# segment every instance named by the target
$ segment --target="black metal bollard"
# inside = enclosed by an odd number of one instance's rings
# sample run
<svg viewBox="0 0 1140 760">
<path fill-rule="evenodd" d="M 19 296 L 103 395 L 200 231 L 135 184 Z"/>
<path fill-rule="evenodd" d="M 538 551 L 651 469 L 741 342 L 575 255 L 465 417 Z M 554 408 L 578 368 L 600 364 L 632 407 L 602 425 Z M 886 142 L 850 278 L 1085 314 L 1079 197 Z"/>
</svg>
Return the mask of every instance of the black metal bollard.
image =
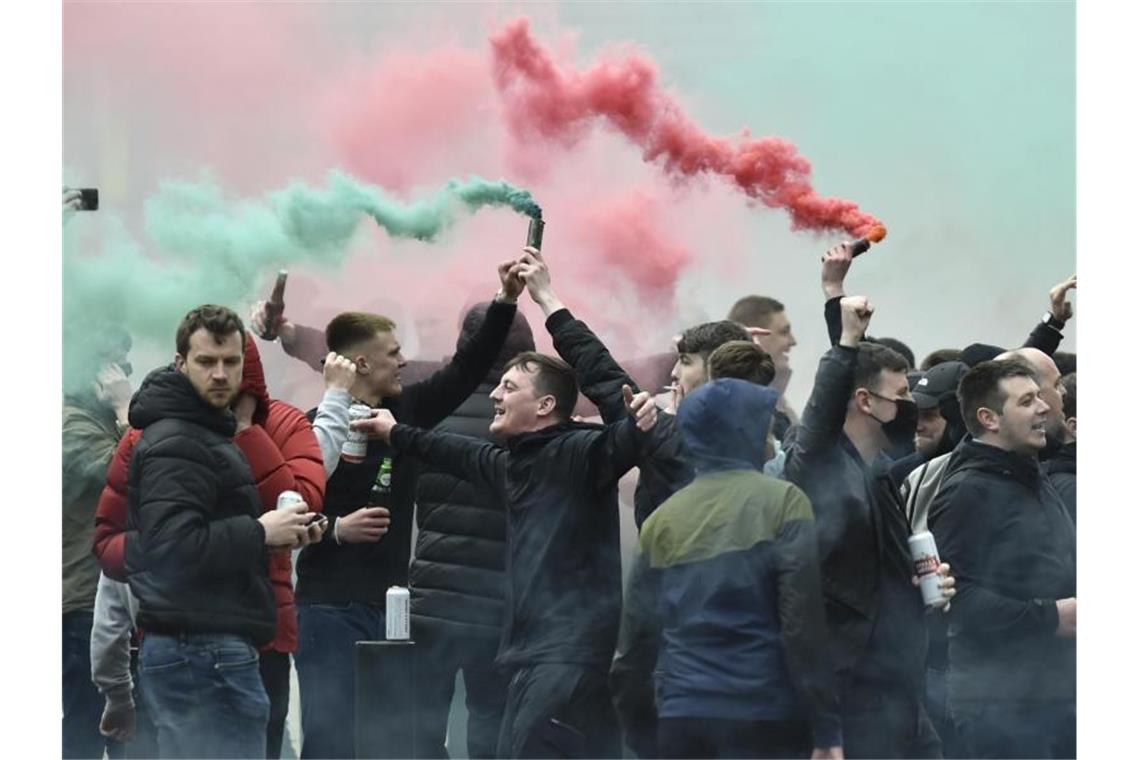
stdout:
<svg viewBox="0 0 1140 760">
<path fill-rule="evenodd" d="M 414 641 L 360 641 L 356 643 L 355 714 L 355 754 L 357 758 L 406 759 L 415 757 L 415 692 L 416 674 Z"/>
</svg>

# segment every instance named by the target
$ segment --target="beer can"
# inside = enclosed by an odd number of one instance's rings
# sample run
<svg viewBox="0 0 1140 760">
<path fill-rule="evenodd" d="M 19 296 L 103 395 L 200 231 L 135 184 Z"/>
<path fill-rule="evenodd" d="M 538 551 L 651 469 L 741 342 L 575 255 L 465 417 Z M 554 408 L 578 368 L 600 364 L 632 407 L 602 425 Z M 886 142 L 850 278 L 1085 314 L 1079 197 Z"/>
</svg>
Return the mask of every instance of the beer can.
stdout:
<svg viewBox="0 0 1140 760">
<path fill-rule="evenodd" d="M 923 531 L 909 537 L 908 543 L 916 575 L 919 579 L 920 588 L 924 602 L 927 606 L 940 605 L 944 599 L 939 584 L 941 579 L 937 572 L 940 561 L 934 536 L 928 531 Z"/>
<path fill-rule="evenodd" d="M 393 586 L 388 589 L 386 596 L 386 640 L 410 640 L 410 594 L 406 587 Z"/>
<path fill-rule="evenodd" d="M 303 497 L 298 492 L 291 490 L 285 490 L 279 494 L 276 505 L 276 509 L 280 509 L 294 504 L 303 503 L 304 501 Z"/>
<path fill-rule="evenodd" d="M 362 462 L 366 456 L 368 441 L 367 432 L 354 430 L 350 427 L 347 438 L 342 446 L 341 458 L 348 462 L 355 463 Z M 368 419 L 371 415 L 371 409 L 367 404 L 355 403 L 349 407 L 349 421 Z"/>
</svg>

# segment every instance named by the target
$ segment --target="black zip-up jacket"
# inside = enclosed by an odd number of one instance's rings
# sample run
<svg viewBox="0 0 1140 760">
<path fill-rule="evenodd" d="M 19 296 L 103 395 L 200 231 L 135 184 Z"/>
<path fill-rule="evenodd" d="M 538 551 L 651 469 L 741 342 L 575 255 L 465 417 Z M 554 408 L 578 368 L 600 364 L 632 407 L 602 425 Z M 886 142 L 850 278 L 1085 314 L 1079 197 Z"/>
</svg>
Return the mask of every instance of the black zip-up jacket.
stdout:
<svg viewBox="0 0 1140 760">
<path fill-rule="evenodd" d="M 416 478 L 420 464 L 394 451 L 378 438 L 369 442 L 364 460 L 356 464 L 341 460 L 327 483 L 323 512 L 330 520 L 325 539 L 302 550 L 297 563 L 296 602 L 301 603 L 383 603 L 389 585 L 407 586 Z M 493 302 L 479 331 L 443 367 L 424 380 L 405 387 L 399 396 L 383 399 L 380 407 L 390 410 L 396 419 L 422 428 L 432 428 L 457 409 L 487 376 L 507 335 L 517 308 L 515 304 Z M 392 515 L 389 530 L 377 543 L 339 544 L 333 539 L 336 520 L 368 504 L 370 492 L 385 456 L 393 459 L 387 507 Z"/>
<path fill-rule="evenodd" d="M 843 430 L 848 400 L 853 390 L 857 349 L 838 345 L 831 348 L 821 360 L 810 399 L 789 446 L 785 468 L 786 477 L 807 493 L 815 513 L 833 664 L 842 677 L 858 669 L 861 676 L 917 687 L 921 682 L 926 651 L 926 637 L 921 596 L 911 586 L 912 568 L 907 541 L 910 532 L 898 492 L 887 470 L 890 461 L 882 454 L 868 466 Z M 900 646 L 889 658 L 881 648 L 871 658 L 873 634 L 877 626 Z"/>
<path fill-rule="evenodd" d="M 1076 596 L 1076 532 L 1060 497 L 1036 461 L 968 438 L 953 452 L 945 479 L 934 501 L 928 522 L 942 558 L 953 567 L 957 592 L 950 609 L 949 690 L 951 700 L 958 703 L 1008 701 L 1067 701 L 1075 699 L 1075 640 L 1055 636 L 1058 621 L 1055 600 Z"/>
<path fill-rule="evenodd" d="M 629 384 L 636 394 L 640 390 L 633 379 L 613 358 L 604 345 L 583 321 L 574 318 L 569 309 L 562 309 L 548 316 L 546 326 L 553 340 L 555 350 L 572 367 L 584 395 L 597 406 L 605 423 L 617 422 L 627 416 L 621 389 L 623 384 Z M 672 415 L 660 413 L 657 425 L 651 430 L 643 458 L 638 462 L 639 478 L 635 493 L 635 522 L 638 529 L 654 510 L 675 493 L 693 481 L 695 474 L 692 465 L 681 456 L 681 437 Z"/>
<path fill-rule="evenodd" d="M 434 630 L 459 636 L 498 639 L 502 630 L 505 600 L 506 512 L 498 493 L 478 487 L 436 466 L 425 465 L 417 480 L 416 497 L 418 530 L 415 555 L 410 570 L 411 613 L 414 631 L 429 626 Z M 455 412 L 436 427 L 437 431 L 490 440 L 488 428 L 494 416 L 494 407 L 489 396 L 499 381 L 495 371 Z"/>
<path fill-rule="evenodd" d="M 125 563 L 130 587 L 139 601 L 138 625 L 146 631 L 166 633 L 228 633 L 249 637 L 257 646 L 271 641 L 276 633 L 276 605 L 268 574 L 269 559 L 264 530 L 258 520 L 262 504 L 247 460 L 232 440 L 237 422 L 229 411 L 219 411 L 200 398 L 186 375 L 170 367 L 151 372 L 131 402 L 129 424 L 144 431 L 133 451 L 129 469 L 127 531 L 137 531 L 136 539 L 127 542 Z"/>
<path fill-rule="evenodd" d="M 507 552 L 507 609 L 497 663 L 507 669 L 542 663 L 575 664 L 607 669 L 612 657 L 618 629 L 621 600 L 621 564 L 616 482 L 636 463 L 646 437 L 628 416 L 624 421 L 604 427 L 569 421 L 509 439 L 507 449 L 484 441 L 397 424 L 390 435 L 395 450 L 419 458 L 500 495 L 508 509 Z"/>
</svg>

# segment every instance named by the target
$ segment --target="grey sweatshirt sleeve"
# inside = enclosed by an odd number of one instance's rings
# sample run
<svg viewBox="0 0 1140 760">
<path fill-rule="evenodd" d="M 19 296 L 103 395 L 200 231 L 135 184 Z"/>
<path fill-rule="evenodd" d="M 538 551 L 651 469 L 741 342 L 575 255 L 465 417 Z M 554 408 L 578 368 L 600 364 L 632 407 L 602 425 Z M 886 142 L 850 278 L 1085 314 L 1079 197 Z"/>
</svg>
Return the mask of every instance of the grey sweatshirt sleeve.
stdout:
<svg viewBox="0 0 1140 760">
<path fill-rule="evenodd" d="M 320 447 L 327 476 L 331 477 L 339 462 L 341 449 L 349 433 L 349 408 L 351 404 L 351 396 L 346 390 L 328 389 L 325 393 L 318 407 L 312 426 Z"/>
<path fill-rule="evenodd" d="M 133 706 L 132 688 L 133 684 L 130 671 L 130 638 L 137 612 L 137 601 L 131 593 L 127 584 L 114 581 L 101 573 L 98 583 L 91 636 L 90 652 L 93 683 L 111 706 Z"/>
</svg>

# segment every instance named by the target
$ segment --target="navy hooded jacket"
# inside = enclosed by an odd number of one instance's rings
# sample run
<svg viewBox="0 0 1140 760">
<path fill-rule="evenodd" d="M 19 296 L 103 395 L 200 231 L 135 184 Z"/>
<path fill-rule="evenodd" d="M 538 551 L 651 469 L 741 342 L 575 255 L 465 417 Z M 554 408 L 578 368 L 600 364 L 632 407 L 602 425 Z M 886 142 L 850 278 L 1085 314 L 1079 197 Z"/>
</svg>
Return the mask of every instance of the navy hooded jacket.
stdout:
<svg viewBox="0 0 1140 760">
<path fill-rule="evenodd" d="M 662 640 L 657 672 L 657 706 L 660 717 L 723 718 L 742 720 L 810 720 L 817 748 L 842 744 L 833 675 L 827 653 L 826 626 L 812 506 L 799 487 L 761 474 L 765 440 L 779 394 L 772 389 L 736 379 L 719 379 L 702 386 L 681 403 L 677 419 L 687 457 L 698 477 L 660 506 L 643 524 L 640 543 L 652 584 L 656 581 Z"/>
</svg>

